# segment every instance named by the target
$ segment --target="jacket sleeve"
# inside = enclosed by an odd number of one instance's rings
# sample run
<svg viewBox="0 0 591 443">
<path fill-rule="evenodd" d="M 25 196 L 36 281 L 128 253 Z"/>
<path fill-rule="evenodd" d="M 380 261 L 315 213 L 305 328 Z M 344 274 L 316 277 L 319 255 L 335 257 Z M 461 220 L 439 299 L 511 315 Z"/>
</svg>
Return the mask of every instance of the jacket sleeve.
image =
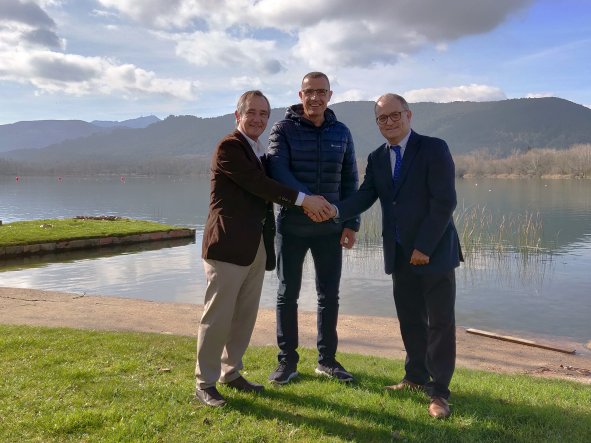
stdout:
<svg viewBox="0 0 591 443">
<path fill-rule="evenodd" d="M 268 177 L 264 171 L 255 163 L 249 159 L 243 146 L 239 141 L 225 140 L 219 144 L 214 160 L 214 169 L 225 175 L 243 189 L 265 200 L 274 202 L 283 205 L 294 205 L 297 198 L 298 192 Z"/>
<path fill-rule="evenodd" d="M 344 220 L 359 219 L 358 215 L 368 209 L 374 204 L 378 197 L 378 195 L 374 180 L 374 167 L 372 157 L 370 153 L 368 160 L 364 180 L 358 190 L 353 193 L 347 198 L 335 204 L 339 210 L 339 216 L 340 220 Z"/>
<path fill-rule="evenodd" d="M 447 144 L 442 140 L 437 140 L 437 144 L 430 145 L 430 156 L 427 177 L 427 183 L 429 195 L 429 211 L 420 225 L 415 241 L 414 247 L 425 254 L 431 256 L 451 221 L 457 202 L 455 187 L 455 166 Z"/>
<path fill-rule="evenodd" d="M 343 162 L 341 174 L 341 199 L 345 199 L 354 194 L 357 189 L 359 184 L 358 173 L 355 154 L 354 143 L 350 131 L 346 128 L 348 141 Z M 349 228 L 355 231 L 358 231 L 360 226 L 360 217 L 358 216 L 348 220 L 344 224 L 344 228 Z"/>
<path fill-rule="evenodd" d="M 275 180 L 308 195 L 312 194 L 308 187 L 299 181 L 293 174 L 290 167 L 290 148 L 288 139 L 285 133 L 285 125 L 280 122 L 276 122 L 272 128 L 269 137 L 269 143 L 267 157 L 268 163 L 268 171 L 270 176 Z"/>
</svg>

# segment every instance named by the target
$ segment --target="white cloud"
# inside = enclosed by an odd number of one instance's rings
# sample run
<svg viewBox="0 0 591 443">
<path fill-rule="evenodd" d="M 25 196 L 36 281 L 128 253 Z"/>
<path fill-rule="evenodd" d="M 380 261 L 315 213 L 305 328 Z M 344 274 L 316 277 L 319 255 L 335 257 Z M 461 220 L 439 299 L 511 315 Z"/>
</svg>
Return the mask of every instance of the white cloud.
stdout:
<svg viewBox="0 0 591 443">
<path fill-rule="evenodd" d="M 260 88 L 263 83 L 260 78 L 257 77 L 242 76 L 238 77 L 232 77 L 230 81 L 231 86 L 236 90 L 253 89 Z"/>
<path fill-rule="evenodd" d="M 158 78 L 154 73 L 137 67 L 131 64 L 117 64 L 110 60 L 99 57 L 87 57 L 71 54 L 65 54 L 48 51 L 13 51 L 0 54 L 0 79 L 32 84 L 41 92 L 52 93 L 63 93 L 75 95 L 93 95 L 122 93 L 131 98 L 146 94 L 160 94 L 187 100 L 194 99 L 199 84 L 190 81 L 164 78 Z"/>
<path fill-rule="evenodd" d="M 4 47 L 11 48 L 17 47 L 30 48 L 42 48 L 61 49 L 65 46 L 65 42 L 59 38 L 55 30 L 57 25 L 52 18 L 41 8 L 37 4 L 28 2 L 22 2 L 18 0 L 3 0 L 0 4 L 0 50 Z"/>
<path fill-rule="evenodd" d="M 49 7 L 57 7 L 61 6 L 69 0 L 33 0 L 34 2 L 38 4 L 42 7 L 44 8 Z"/>
<path fill-rule="evenodd" d="M 375 0 L 370 4 L 356 0 L 331 0 L 300 2 L 289 0 L 261 0 L 255 3 L 249 16 L 250 22 L 297 34 L 299 41 L 292 51 L 298 59 L 330 68 L 373 65 L 378 64 L 395 64 L 403 55 L 415 53 L 432 44 L 439 50 L 445 50 L 447 42 L 466 36 L 488 32 L 500 24 L 510 15 L 519 11 L 533 0 L 501 0 L 494 2 L 480 2 L 477 6 L 470 0 L 426 0 L 418 2 L 410 2 L 406 0 Z"/>
<path fill-rule="evenodd" d="M 361 67 L 376 64 L 394 64 L 402 54 L 410 50 L 415 51 L 424 43 L 419 36 L 410 32 L 403 43 L 394 41 L 384 42 L 385 30 L 374 23 L 352 21 L 347 23 L 340 21 L 331 21 L 301 30 L 299 34 L 299 40 L 292 50 L 293 55 L 299 60 L 313 64 L 324 70 L 331 70 L 344 66 L 356 66 Z"/>
<path fill-rule="evenodd" d="M 209 49 L 204 43 L 190 51 L 184 45 L 178 54 L 185 57 L 193 51 L 209 60 L 227 58 L 226 45 L 219 44 L 223 38 L 230 40 L 238 29 L 256 49 L 258 40 L 266 47 L 268 40 L 254 36 L 270 31 L 297 39 L 297 44 L 286 53 L 302 63 L 330 68 L 396 63 L 401 56 L 416 52 L 429 45 L 434 45 L 440 50 L 444 50 L 446 43 L 464 36 L 487 32 L 499 25 L 510 15 L 520 11 L 534 0 L 498 0 L 494 2 L 481 2 L 475 6 L 472 0 L 427 0 L 419 2 L 404 0 L 374 0 L 370 4 L 356 0 L 310 0 L 303 2 L 288 0 L 98 0 L 103 6 L 117 11 L 142 23 L 161 29 L 174 30 L 192 25 L 203 34 L 214 38 Z M 235 56 L 236 42 L 229 44 L 233 50 L 230 58 Z M 243 46 L 239 51 L 250 57 Z M 202 57 L 190 57 L 194 63 Z"/>
<path fill-rule="evenodd" d="M 96 9 L 91 10 L 91 15 L 96 17 L 107 18 L 117 18 L 118 14 L 109 11 Z"/>
<path fill-rule="evenodd" d="M 486 85 L 472 84 L 453 87 L 429 88 L 410 90 L 403 94 L 406 100 L 410 102 L 437 102 L 439 103 L 457 101 L 473 101 L 477 102 L 486 101 L 494 101 L 506 99 L 506 96 L 500 88 Z"/>
<path fill-rule="evenodd" d="M 182 79 L 160 78 L 153 72 L 128 63 L 120 63 L 105 57 L 85 56 L 54 51 L 65 48 L 65 41 L 57 35 L 55 21 L 40 7 L 34 3 L 27 3 L 16 0 L 3 0 L 0 6 L 0 79 L 34 86 L 38 93 L 62 93 L 74 95 L 101 95 L 122 94 L 130 98 L 136 98 L 142 95 L 151 94 L 164 95 L 185 100 L 191 100 L 195 98 L 199 86 L 197 82 Z M 41 4 L 58 6 L 59 2 L 46 1 Z"/>
<path fill-rule="evenodd" d="M 225 11 L 225 0 L 108 0 L 98 0 L 104 7 L 116 10 L 125 15 L 137 21 L 160 29 L 185 27 L 192 23 L 193 21 L 203 17 L 212 17 L 212 11 Z"/>
<path fill-rule="evenodd" d="M 506 97 L 502 90 L 489 84 L 505 84 L 495 74 L 455 65 L 458 47 L 472 49 L 475 38 L 459 45 L 453 43 L 463 37 L 486 33 L 523 11 L 534 0 L 502 0 L 483 2 L 468 0 L 427 0 L 411 2 L 407 0 L 375 0 L 369 3 L 356 0 L 309 0 L 302 2 L 283 0 L 97 0 L 89 2 L 66 0 L 36 0 L 28 14 L 2 14 L 3 4 L 22 5 L 31 0 L 0 0 L 0 79 L 32 85 L 41 93 L 107 96 L 119 99 L 165 95 L 179 99 L 170 101 L 180 109 L 216 116 L 220 107 L 233 105 L 237 91 L 260 87 L 272 100 L 275 107 L 298 101 L 297 92 L 303 73 L 319 69 L 330 75 L 335 93 L 331 101 L 372 100 L 386 91 L 408 91 L 405 95 L 409 101 L 499 100 Z M 475 66 L 482 61 L 475 56 L 469 63 Z M 413 89 L 432 84 L 437 88 Z M 553 89 L 541 84 L 539 90 Z M 198 94 L 199 102 L 191 103 Z M 166 101 L 152 97 L 161 104 Z"/>
<path fill-rule="evenodd" d="M 357 89 L 350 89 L 343 92 L 334 93 L 331 100 L 332 103 L 336 103 L 350 101 L 371 100 L 373 97 L 368 97 L 367 92 Z"/>
<path fill-rule="evenodd" d="M 526 98 L 538 98 L 553 97 L 557 96 L 553 93 L 551 92 L 539 92 L 537 93 L 528 93 L 526 96 Z"/>
<path fill-rule="evenodd" d="M 479 2 L 476 6 L 472 0 L 448 0 L 444 2 L 437 0 L 426 0 L 411 2 L 407 0 L 374 0 L 370 3 L 353 0 L 310 0 L 306 2 L 296 2 L 292 0 L 260 0 L 248 2 L 252 5 L 247 16 L 250 23 L 254 20 L 266 26 L 293 31 L 303 28 L 313 27 L 328 21 L 347 22 L 354 21 L 361 22 L 365 21 L 377 24 L 381 28 L 389 27 L 389 33 L 384 36 L 403 36 L 410 27 L 431 41 L 453 39 L 460 36 L 487 32 L 501 23 L 511 14 L 532 3 L 534 0 L 498 0 L 494 2 Z"/>
<path fill-rule="evenodd" d="M 190 62 L 198 66 L 219 66 L 239 71 L 247 69 L 265 74 L 274 74 L 282 70 L 281 62 L 274 57 L 276 50 L 275 42 L 270 40 L 258 40 L 247 38 L 240 39 L 230 37 L 224 33 L 216 31 L 205 33 L 199 31 L 191 34 L 171 35 L 171 38 L 177 41 L 176 53 Z"/>
</svg>

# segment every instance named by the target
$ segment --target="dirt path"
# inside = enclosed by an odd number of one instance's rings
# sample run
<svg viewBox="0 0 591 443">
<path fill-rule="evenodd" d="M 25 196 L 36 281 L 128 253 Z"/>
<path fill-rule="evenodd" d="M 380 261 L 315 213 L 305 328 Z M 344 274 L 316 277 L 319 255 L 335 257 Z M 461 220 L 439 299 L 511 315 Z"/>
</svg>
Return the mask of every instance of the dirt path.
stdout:
<svg viewBox="0 0 591 443">
<path fill-rule="evenodd" d="M 201 305 L 174 303 L 165 303 L 105 296 L 82 296 L 69 293 L 0 287 L 0 324 L 20 324 L 102 330 L 147 332 L 191 336 L 195 336 L 202 309 Z M 467 334 L 464 328 L 458 328 L 457 335 L 458 357 L 457 366 L 506 373 L 526 373 L 538 376 L 563 378 L 591 384 L 591 350 L 585 344 L 565 341 L 551 342 L 528 337 L 538 342 L 576 349 L 577 353 L 573 355 L 530 347 Z M 403 359 L 405 355 L 397 320 L 392 318 L 339 315 L 339 351 Z M 275 311 L 262 309 L 259 314 L 251 344 L 275 346 Z M 299 312 L 300 346 L 314 348 L 316 339 L 316 313 Z"/>
</svg>

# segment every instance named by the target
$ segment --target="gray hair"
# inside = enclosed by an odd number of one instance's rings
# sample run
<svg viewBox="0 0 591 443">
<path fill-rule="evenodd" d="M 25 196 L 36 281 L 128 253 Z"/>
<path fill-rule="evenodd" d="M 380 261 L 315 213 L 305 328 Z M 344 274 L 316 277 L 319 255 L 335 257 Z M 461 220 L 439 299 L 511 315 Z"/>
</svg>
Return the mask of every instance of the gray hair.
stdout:
<svg viewBox="0 0 591 443">
<path fill-rule="evenodd" d="M 254 97 L 260 97 L 264 98 L 267 103 L 268 107 L 269 115 L 271 110 L 269 101 L 265 95 L 259 90 L 251 90 L 247 91 L 241 95 L 237 103 L 236 109 L 239 115 L 243 115 L 246 110 L 246 105 L 247 101 Z"/>
</svg>

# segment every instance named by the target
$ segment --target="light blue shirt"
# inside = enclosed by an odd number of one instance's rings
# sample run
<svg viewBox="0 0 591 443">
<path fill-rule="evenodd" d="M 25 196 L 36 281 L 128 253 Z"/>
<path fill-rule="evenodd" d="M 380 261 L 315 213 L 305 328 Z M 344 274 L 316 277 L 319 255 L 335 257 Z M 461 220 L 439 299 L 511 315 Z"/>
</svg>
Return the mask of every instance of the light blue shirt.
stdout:
<svg viewBox="0 0 591 443">
<path fill-rule="evenodd" d="M 397 145 L 401 147 L 401 157 L 403 158 L 406 147 L 411 133 L 411 131 L 408 132 L 408 133 Z M 392 169 L 396 162 L 396 157 L 395 153 L 393 149 L 389 149 L 393 146 L 397 146 L 396 145 L 392 145 L 389 143 L 387 143 L 386 146 L 388 148 L 390 156 L 391 164 Z"/>
</svg>

